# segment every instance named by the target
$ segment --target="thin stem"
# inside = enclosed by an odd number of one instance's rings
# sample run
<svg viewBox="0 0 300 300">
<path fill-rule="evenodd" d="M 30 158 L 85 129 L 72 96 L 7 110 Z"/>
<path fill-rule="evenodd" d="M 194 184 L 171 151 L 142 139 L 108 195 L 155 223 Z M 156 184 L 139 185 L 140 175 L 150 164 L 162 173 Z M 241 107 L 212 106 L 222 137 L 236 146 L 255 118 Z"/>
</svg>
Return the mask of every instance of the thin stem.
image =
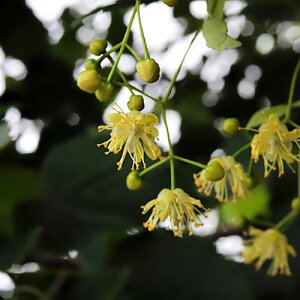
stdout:
<svg viewBox="0 0 300 300">
<path fill-rule="evenodd" d="M 207 166 L 203 164 L 187 159 L 179 156 L 173 156 L 174 158 L 175 159 L 186 163 L 200 168 L 203 169 L 205 169 Z"/>
<path fill-rule="evenodd" d="M 200 26 L 200 28 L 196 31 L 194 36 L 191 41 L 183 57 L 179 66 L 174 75 L 166 92 L 162 100 L 163 104 L 164 103 L 168 100 L 174 86 L 181 69 L 185 59 L 188 53 L 196 38 L 202 29 L 202 26 Z"/>
<path fill-rule="evenodd" d="M 300 129 L 300 125 L 299 125 L 294 122 L 290 120 L 289 119 L 288 123 L 298 129 Z"/>
<path fill-rule="evenodd" d="M 253 165 L 253 160 L 250 156 L 250 158 L 248 166 L 247 176 L 250 177 L 251 177 L 252 173 Z"/>
<path fill-rule="evenodd" d="M 299 70 L 300 70 L 300 59 L 299 59 L 295 69 L 293 75 L 290 88 L 288 101 L 287 108 L 284 120 L 281 122 L 286 123 L 290 120 L 290 118 L 291 112 L 293 99 L 294 97 L 294 92 L 297 78 Z"/>
<path fill-rule="evenodd" d="M 252 140 L 252 136 L 247 132 L 248 131 L 242 130 L 242 133 L 247 139 Z"/>
<path fill-rule="evenodd" d="M 275 226 L 275 229 L 282 231 L 282 232 L 286 230 L 288 226 L 292 223 L 295 218 L 297 217 L 298 213 L 297 211 L 292 210 Z"/>
<path fill-rule="evenodd" d="M 158 103 L 159 103 L 161 102 L 157 99 L 151 96 L 143 91 L 132 85 L 128 83 L 128 85 L 126 85 L 126 84 L 116 80 L 112 80 L 111 83 L 118 86 L 123 87 L 128 87 L 126 88 L 130 87 L 133 91 L 134 90 L 140 93 L 154 101 Z M 107 79 L 108 78 L 102 77 L 102 78 L 105 82 Z"/>
<path fill-rule="evenodd" d="M 52 283 L 48 289 L 46 293 L 46 298 L 47 300 L 51 300 L 54 299 L 55 295 L 57 295 L 57 294 L 61 288 L 63 284 L 64 284 L 67 277 L 67 273 L 63 271 L 59 273 Z"/>
<path fill-rule="evenodd" d="M 171 185 L 171 190 L 175 189 L 176 184 L 175 183 L 175 169 L 174 158 L 174 154 L 170 137 L 170 135 L 167 121 L 166 114 L 166 110 L 164 106 L 162 114 L 164 123 L 166 129 L 168 144 L 169 148 L 170 166 Z"/>
<path fill-rule="evenodd" d="M 106 52 L 98 59 L 97 60 L 98 63 L 102 62 L 103 60 L 109 56 L 111 56 L 109 55 L 118 49 L 122 46 L 122 42 L 116 45 Z"/>
<path fill-rule="evenodd" d="M 135 58 L 138 62 L 139 60 L 140 62 L 141 58 L 137 53 L 131 46 L 126 43 L 126 47 L 131 53 Z"/>
<path fill-rule="evenodd" d="M 261 225 L 272 228 L 276 225 L 275 224 L 271 222 L 264 220 L 256 219 L 252 219 L 248 221 L 255 223 L 259 225 Z"/>
<path fill-rule="evenodd" d="M 43 300 L 47 300 L 47 299 L 43 293 L 34 287 L 33 286 L 25 285 L 19 285 L 21 286 L 17 286 L 15 290 L 15 293 L 27 293 L 36 296 L 37 299 Z"/>
<path fill-rule="evenodd" d="M 133 22 L 137 11 L 138 6 L 138 2 L 136 2 L 136 4 L 133 10 L 132 16 L 131 17 L 126 31 L 124 37 L 122 41 L 122 44 L 119 52 L 115 62 L 109 74 L 107 81 L 109 83 L 112 79 L 113 76 L 116 70 L 121 57 L 124 51 L 126 44 L 128 40 Z"/>
<path fill-rule="evenodd" d="M 236 151 L 236 152 L 231 156 L 235 158 L 237 156 L 241 153 L 246 150 L 250 147 L 251 143 L 249 143 L 245 145 Z"/>
<path fill-rule="evenodd" d="M 150 172 L 156 168 L 162 165 L 166 162 L 170 160 L 170 157 L 169 156 L 165 158 L 158 162 L 154 164 L 149 167 L 148 167 L 144 170 L 139 173 L 140 176 L 143 176 Z"/>
<path fill-rule="evenodd" d="M 131 87 L 130 86 L 126 78 L 121 71 L 117 68 L 116 69 L 116 70 L 119 75 L 123 81 L 125 85 L 129 90 L 132 95 L 134 95 L 134 94 Z M 115 65 L 115 63 L 111 56 L 108 56 L 109 61 L 110 59 L 111 64 Z M 107 82 L 109 82 L 108 80 L 107 78 Z"/>
<path fill-rule="evenodd" d="M 143 47 L 144 53 L 145 58 L 148 59 L 150 57 L 145 37 L 141 20 L 140 11 L 140 0 L 137 0 L 137 9 L 138 21 L 140 33 L 141 38 Z"/>
</svg>

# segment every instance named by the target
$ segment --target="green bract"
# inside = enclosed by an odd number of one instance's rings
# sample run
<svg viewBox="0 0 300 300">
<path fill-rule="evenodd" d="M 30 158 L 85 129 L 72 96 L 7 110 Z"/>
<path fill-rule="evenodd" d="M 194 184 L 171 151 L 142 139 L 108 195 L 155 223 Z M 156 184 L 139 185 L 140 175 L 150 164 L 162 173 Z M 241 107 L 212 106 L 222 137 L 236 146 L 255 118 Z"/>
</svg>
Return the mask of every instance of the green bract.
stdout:
<svg viewBox="0 0 300 300">
<path fill-rule="evenodd" d="M 129 190 L 138 190 L 142 188 L 144 184 L 144 181 L 141 176 L 140 176 L 138 171 L 133 171 L 129 173 L 126 179 L 126 185 Z"/>
<path fill-rule="evenodd" d="M 157 81 L 159 78 L 160 68 L 159 66 L 154 59 L 148 58 L 149 59 L 142 60 L 137 63 L 136 68 L 138 74 L 140 78 L 144 81 L 148 83 L 152 83 Z"/>
<path fill-rule="evenodd" d="M 93 54 L 98 56 L 98 55 L 102 54 L 105 50 L 107 46 L 107 41 L 102 39 L 95 39 L 97 40 L 93 40 L 90 44 L 90 52 Z"/>
<path fill-rule="evenodd" d="M 131 110 L 135 110 L 140 111 L 144 109 L 144 100 L 142 96 L 138 95 L 132 95 L 130 98 L 130 99 L 127 104 L 128 108 Z"/>
<path fill-rule="evenodd" d="M 98 89 L 95 91 L 95 95 L 97 99 L 101 102 L 104 102 L 113 98 L 115 94 L 115 90 L 114 85 L 110 84 L 112 83 L 100 82 Z"/>
<path fill-rule="evenodd" d="M 100 78 L 99 80 L 98 74 L 96 70 L 86 70 L 82 72 L 81 72 L 78 77 L 77 82 L 78 87 L 82 90 L 88 93 L 94 93 L 98 89 L 100 82 Z"/>
</svg>

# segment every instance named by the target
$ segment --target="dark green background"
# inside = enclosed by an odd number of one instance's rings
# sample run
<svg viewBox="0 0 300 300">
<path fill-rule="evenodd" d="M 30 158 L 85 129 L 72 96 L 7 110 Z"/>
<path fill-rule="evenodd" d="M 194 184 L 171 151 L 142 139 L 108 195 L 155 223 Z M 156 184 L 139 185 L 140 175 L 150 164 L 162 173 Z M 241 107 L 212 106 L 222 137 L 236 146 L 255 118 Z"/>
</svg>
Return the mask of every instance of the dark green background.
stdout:
<svg viewBox="0 0 300 300">
<path fill-rule="evenodd" d="M 235 300 L 300 299 L 300 264 L 298 258 L 290 260 L 293 276 L 270 278 L 265 275 L 265 268 L 257 273 L 253 267 L 227 260 L 216 252 L 214 244 L 217 237 L 228 234 L 223 232 L 221 226 L 216 235 L 204 238 L 196 237 L 174 238 L 170 232 L 159 230 L 149 233 L 140 227 L 145 217 L 140 214 L 140 206 L 156 196 L 160 190 L 169 184 L 167 165 L 148 175 L 146 188 L 137 192 L 129 192 L 124 185 L 128 163 L 122 172 L 116 172 L 116 157 L 104 155 L 103 151 L 96 148 L 96 143 L 103 139 L 97 132 L 97 127 L 102 121 L 102 114 L 104 107 L 94 97 L 79 90 L 72 76 L 75 61 L 86 56 L 86 48 L 77 42 L 75 36 L 76 29 L 70 26 L 75 19 L 67 9 L 63 16 L 66 33 L 57 45 L 49 45 L 46 31 L 22 0 L 0 0 L 0 44 L 6 54 L 22 60 L 28 69 L 28 76 L 19 83 L 7 77 L 7 88 L 0 100 L 0 113 L 3 118 L 8 107 L 15 106 L 21 111 L 22 117 L 30 119 L 41 119 L 45 124 L 37 151 L 26 155 L 18 154 L 13 141 L 0 151 L 0 268 L 6 272 L 13 263 L 37 262 L 41 269 L 33 274 L 11 275 L 17 286 L 28 285 L 45 292 L 58 281 L 61 285 L 53 299 L 61 300 L 136 299 L 222 299 Z M 284 103 L 287 99 L 291 76 L 299 55 L 289 49 L 277 47 L 269 54 L 263 56 L 254 49 L 257 36 L 270 29 L 271 25 L 283 21 L 300 20 L 300 1 L 250 0 L 243 14 L 256 25 L 252 37 L 240 38 L 242 45 L 240 58 L 225 79 L 225 85 L 217 105 L 211 108 L 204 107 L 200 99 L 207 90 L 206 83 L 200 81 L 199 76 L 189 74 L 177 84 L 177 93 L 169 107 L 178 111 L 183 118 L 181 129 L 183 135 L 174 149 L 178 155 L 205 162 L 214 149 L 223 146 L 230 154 L 247 141 L 240 134 L 231 139 L 224 138 L 212 125 L 215 119 L 221 117 L 238 117 L 244 125 L 253 113 L 260 108 L 264 97 L 270 98 L 273 105 Z M 296 176 L 288 172 L 282 179 L 272 176 L 267 180 L 272 202 L 269 215 L 275 223 L 288 212 L 290 200 L 296 195 Z M 236 87 L 244 75 L 244 70 L 250 64 L 257 64 L 264 72 L 257 85 L 255 98 L 246 102 L 238 96 Z M 107 39 L 113 44 L 120 41 L 125 29 L 122 21 L 123 15 L 134 2 L 122 0 L 108 8 L 112 13 L 113 20 Z M 178 163 L 177 180 L 190 195 L 197 196 L 191 175 L 196 169 Z M 191 16 L 188 9 L 189 1 L 184 1 L 174 11 L 175 17 L 185 18 L 188 23 L 186 34 L 195 30 L 200 22 Z M 299 221 L 288 230 L 289 240 L 300 254 Z M 80 116 L 79 124 L 71 127 L 66 121 L 74 111 Z M 75 260 L 62 258 L 72 249 L 77 249 L 80 253 Z M 17 299 L 35 299 L 32 295 L 20 292 Z M 239 158 L 246 167 L 249 152 Z M 213 207 L 218 204 L 213 200 L 206 200 L 207 206 Z M 138 234 L 128 235 L 127 230 L 137 228 Z M 294 120 L 300 122 L 298 109 L 294 114 Z M 229 229 L 236 233 L 241 234 L 241 229 Z M 300 98 L 300 89 L 296 88 L 296 97 Z M 261 174 L 261 169 L 258 165 L 254 171 Z"/>
</svg>

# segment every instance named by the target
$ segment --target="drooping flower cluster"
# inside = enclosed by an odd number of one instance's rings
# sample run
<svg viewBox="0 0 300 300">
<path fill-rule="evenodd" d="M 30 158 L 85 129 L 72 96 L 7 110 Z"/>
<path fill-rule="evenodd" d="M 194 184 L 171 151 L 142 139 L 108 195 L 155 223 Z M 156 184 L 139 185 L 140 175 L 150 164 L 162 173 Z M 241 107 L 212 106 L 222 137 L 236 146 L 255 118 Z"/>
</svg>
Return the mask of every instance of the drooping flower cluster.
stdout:
<svg viewBox="0 0 300 300">
<path fill-rule="evenodd" d="M 246 177 L 241 164 L 237 163 L 231 155 L 226 157 L 219 157 L 213 158 L 211 162 L 214 161 L 218 162 L 223 168 L 225 173 L 224 177 L 218 181 L 208 181 L 205 175 L 205 170 L 193 175 L 195 184 L 198 188 L 198 191 L 210 195 L 214 188 L 215 193 L 215 197 L 218 201 L 223 202 L 227 202 L 231 195 L 232 194 L 233 201 L 236 201 L 237 197 L 245 198 L 249 192 L 245 184 Z M 230 194 L 228 186 L 230 187 Z"/>
<path fill-rule="evenodd" d="M 158 222 L 165 222 L 169 217 L 170 227 L 166 229 L 173 230 L 174 236 L 181 237 L 183 236 L 184 232 L 188 232 L 190 236 L 192 233 L 191 223 L 196 227 L 202 226 L 203 224 L 199 216 L 204 214 L 199 210 L 202 209 L 209 212 L 209 209 L 204 208 L 200 200 L 191 197 L 180 188 L 177 188 L 173 190 L 168 189 L 164 189 L 158 194 L 157 198 L 150 201 L 144 206 L 142 206 L 143 212 L 141 213 L 146 214 L 152 208 L 152 212 L 148 220 L 144 223 L 144 227 L 151 231 L 155 228 Z"/>
<path fill-rule="evenodd" d="M 300 133 L 299 129 L 295 129 L 289 132 L 287 126 L 281 123 L 279 119 L 275 114 L 271 114 L 268 119 L 267 122 L 261 125 L 258 130 L 258 133 L 254 135 L 251 145 L 252 150 L 251 155 L 254 162 L 258 162 L 260 154 L 262 156 L 264 161 L 265 171 L 264 176 L 268 178 L 268 176 L 272 170 L 276 170 L 276 165 L 278 166 L 279 178 L 284 172 L 284 162 L 293 170 L 290 164 L 295 161 L 300 162 L 299 154 L 300 146 Z M 295 144 L 298 150 L 298 154 L 296 155 L 292 153 L 293 144 Z"/>
<path fill-rule="evenodd" d="M 158 122 L 158 118 L 153 114 L 143 114 L 135 110 L 133 110 L 128 113 L 124 113 L 123 111 L 118 111 L 107 116 L 106 120 L 113 124 L 109 125 L 102 125 L 98 127 L 98 131 L 100 132 L 104 130 L 111 130 L 110 136 L 109 140 L 97 145 L 98 147 L 103 146 L 109 150 L 105 153 L 107 154 L 111 153 L 118 154 L 123 148 L 123 151 L 120 160 L 117 164 L 118 166 L 118 170 L 121 170 L 124 161 L 127 154 L 132 158 L 132 170 L 138 170 L 141 162 L 146 169 L 146 164 L 144 159 L 145 153 L 152 160 L 158 159 L 161 155 L 161 149 L 154 143 L 154 139 L 158 137 L 158 130 L 154 127 Z"/>
<path fill-rule="evenodd" d="M 292 246 L 288 244 L 287 237 L 281 233 L 277 230 L 272 228 L 265 231 L 252 227 L 249 230 L 249 235 L 253 237 L 244 242 L 245 248 L 243 254 L 244 261 L 248 264 L 255 262 L 255 266 L 257 270 L 261 268 L 265 261 L 269 259 L 272 261 L 268 270 L 267 274 L 273 276 L 274 276 L 278 273 L 286 275 L 291 275 L 291 273 L 288 262 L 288 254 L 296 257 L 296 252 Z"/>
</svg>

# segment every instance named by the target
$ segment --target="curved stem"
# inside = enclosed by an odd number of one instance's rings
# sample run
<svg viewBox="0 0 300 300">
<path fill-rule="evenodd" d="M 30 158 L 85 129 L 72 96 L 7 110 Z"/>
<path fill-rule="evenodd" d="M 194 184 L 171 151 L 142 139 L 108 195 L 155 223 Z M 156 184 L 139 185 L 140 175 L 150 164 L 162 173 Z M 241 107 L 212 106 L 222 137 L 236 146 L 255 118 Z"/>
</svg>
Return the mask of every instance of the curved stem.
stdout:
<svg viewBox="0 0 300 300">
<path fill-rule="evenodd" d="M 131 46 L 126 43 L 126 47 L 131 53 L 133 55 L 138 62 L 139 60 L 140 62 L 141 58 Z"/>
<path fill-rule="evenodd" d="M 200 26 L 200 28 L 196 31 L 194 36 L 191 41 L 183 57 L 179 66 L 174 75 L 166 92 L 162 100 L 163 104 L 164 103 L 168 100 L 174 86 L 177 78 L 179 74 L 185 59 L 188 53 L 196 38 L 202 29 L 202 26 Z"/>
<path fill-rule="evenodd" d="M 179 156 L 173 156 L 174 158 L 175 159 L 186 163 L 200 168 L 203 169 L 205 169 L 207 166 L 203 164 L 187 159 Z"/>
<path fill-rule="evenodd" d="M 162 165 L 166 162 L 170 160 L 170 157 L 169 156 L 156 163 L 147 168 L 139 173 L 140 176 L 143 176 L 150 172 L 156 168 Z"/>
<path fill-rule="evenodd" d="M 288 101 L 287 108 L 286 112 L 285 117 L 282 122 L 283 123 L 287 123 L 290 119 L 291 112 L 293 99 L 294 97 L 294 92 L 297 78 L 299 70 L 300 70 L 300 59 L 299 59 L 294 71 L 292 79 L 290 88 Z"/>
<path fill-rule="evenodd" d="M 278 231 L 284 232 L 288 227 L 294 220 L 298 215 L 298 212 L 297 212 L 293 210 L 289 212 L 280 222 L 276 224 L 275 229 L 280 230 Z"/>
<path fill-rule="evenodd" d="M 290 120 L 289 119 L 288 123 L 298 129 L 300 129 L 300 125 L 299 125 L 294 122 Z"/>
<path fill-rule="evenodd" d="M 175 183 L 175 169 L 174 158 L 174 154 L 170 137 L 169 129 L 166 116 L 166 110 L 164 106 L 163 108 L 162 115 L 164 123 L 166 129 L 168 144 L 169 149 L 170 165 L 171 186 L 172 191 L 174 189 L 175 189 L 176 184 Z"/>
<path fill-rule="evenodd" d="M 16 286 L 15 293 L 27 293 L 36 296 L 37 299 L 43 300 L 47 300 L 46 296 L 40 291 L 34 287 L 27 285 L 21 285 L 17 287 Z"/>
<path fill-rule="evenodd" d="M 107 82 L 109 83 L 112 79 L 113 76 L 116 70 L 121 57 L 124 51 L 126 44 L 128 40 L 133 22 L 137 11 L 138 6 L 138 2 L 136 2 L 136 4 L 133 10 L 133 12 L 132 14 L 124 36 L 120 50 L 111 70 L 108 77 Z"/>
<path fill-rule="evenodd" d="M 116 69 L 116 70 L 119 75 L 123 81 L 125 85 L 129 90 L 132 95 L 134 95 L 134 94 L 131 87 L 128 82 L 126 78 L 122 72 L 117 68 Z M 115 65 L 115 63 L 111 56 L 108 56 L 109 61 L 110 59 L 111 64 Z M 107 82 L 109 82 L 108 79 L 109 79 L 108 77 Z"/>
<path fill-rule="evenodd" d="M 98 63 L 102 62 L 103 60 L 109 56 L 111 56 L 109 55 L 118 49 L 122 46 L 122 42 L 116 45 L 106 52 L 99 58 L 97 60 Z"/>
<path fill-rule="evenodd" d="M 144 55 L 147 60 L 150 57 L 145 37 L 141 20 L 140 11 L 140 0 L 137 0 L 137 11 L 138 19 L 140 34 L 144 51 Z"/>
<path fill-rule="evenodd" d="M 245 145 L 236 151 L 236 152 L 231 156 L 235 158 L 237 156 L 244 151 L 248 149 L 251 145 L 251 143 L 249 143 Z"/>
</svg>

